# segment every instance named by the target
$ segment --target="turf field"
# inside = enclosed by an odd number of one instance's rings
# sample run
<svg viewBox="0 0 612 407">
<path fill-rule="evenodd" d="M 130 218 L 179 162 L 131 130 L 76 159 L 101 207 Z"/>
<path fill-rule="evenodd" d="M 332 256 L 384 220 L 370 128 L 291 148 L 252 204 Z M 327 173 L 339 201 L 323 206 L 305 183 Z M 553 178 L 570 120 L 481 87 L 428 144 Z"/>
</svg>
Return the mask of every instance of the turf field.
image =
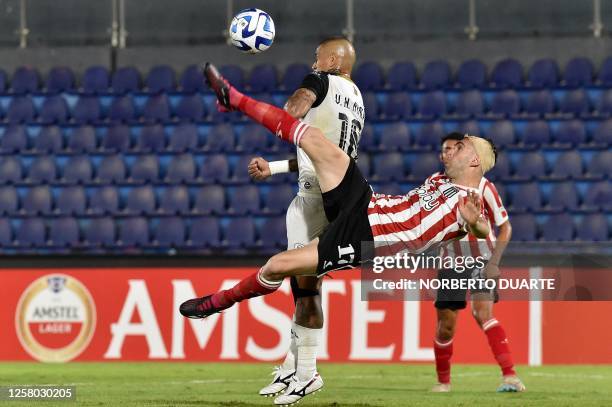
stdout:
<svg viewBox="0 0 612 407">
<path fill-rule="evenodd" d="M 320 364 L 320 371 L 326 383 L 322 391 L 303 400 L 299 406 L 470 406 L 496 406 L 501 405 L 524 406 L 612 406 L 612 366 L 554 366 L 535 368 L 519 367 L 518 371 L 529 391 L 522 394 L 498 394 L 494 392 L 498 382 L 498 370 L 492 365 L 453 366 L 453 392 L 449 394 L 433 394 L 427 391 L 434 384 L 433 365 Z M 271 364 L 131 363 L 75 363 L 63 365 L 27 363 L 0 363 L 0 386 L 20 384 L 76 385 L 77 402 L 3 402 L 8 406 L 36 405 L 42 406 L 151 406 L 272 406 L 272 400 L 259 397 L 256 392 L 268 381 Z"/>
</svg>

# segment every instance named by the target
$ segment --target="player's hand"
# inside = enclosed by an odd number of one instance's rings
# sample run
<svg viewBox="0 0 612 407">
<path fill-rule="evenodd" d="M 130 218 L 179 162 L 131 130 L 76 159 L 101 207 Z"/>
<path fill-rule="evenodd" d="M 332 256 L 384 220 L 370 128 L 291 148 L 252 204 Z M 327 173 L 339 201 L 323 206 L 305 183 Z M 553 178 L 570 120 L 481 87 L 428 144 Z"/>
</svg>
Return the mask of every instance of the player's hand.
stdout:
<svg viewBox="0 0 612 407">
<path fill-rule="evenodd" d="M 484 277 L 487 279 L 497 279 L 500 277 L 500 273 L 498 265 L 492 262 L 488 262 L 484 270 Z"/>
<path fill-rule="evenodd" d="M 468 225 L 473 226 L 477 223 L 479 219 L 481 214 L 482 204 L 479 196 L 476 192 L 468 191 L 468 196 L 461 198 L 460 197 L 458 206 L 460 213 L 464 220 Z"/>
<path fill-rule="evenodd" d="M 250 177 L 258 181 L 263 180 L 271 176 L 271 173 L 268 161 L 267 161 L 261 157 L 254 157 L 250 162 L 248 166 L 248 172 Z"/>
</svg>

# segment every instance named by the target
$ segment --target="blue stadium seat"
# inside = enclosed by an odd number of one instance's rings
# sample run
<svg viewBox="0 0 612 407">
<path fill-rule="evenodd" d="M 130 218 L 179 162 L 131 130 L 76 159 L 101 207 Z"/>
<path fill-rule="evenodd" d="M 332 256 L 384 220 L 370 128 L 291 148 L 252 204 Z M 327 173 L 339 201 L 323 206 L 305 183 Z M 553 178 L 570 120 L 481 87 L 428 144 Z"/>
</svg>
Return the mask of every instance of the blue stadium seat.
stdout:
<svg viewBox="0 0 612 407">
<path fill-rule="evenodd" d="M 602 93 L 596 107 L 597 113 L 602 116 L 612 116 L 612 89 L 608 89 L 603 92 Z"/>
<path fill-rule="evenodd" d="M 295 193 L 292 186 L 288 184 L 280 184 L 271 186 L 264 200 L 264 210 L 269 213 L 280 214 L 285 213 L 295 196 Z M 358 160 L 361 161 L 363 156 Z"/>
<path fill-rule="evenodd" d="M 40 132 L 33 142 L 33 150 L 40 153 L 46 153 L 57 154 L 63 151 L 64 145 L 64 141 L 62 131 L 59 127 L 54 125 L 52 126 L 46 126 L 41 129 Z"/>
<path fill-rule="evenodd" d="M 593 134 L 593 142 L 604 146 L 609 147 L 612 143 L 612 119 L 608 119 L 600 123 Z"/>
<path fill-rule="evenodd" d="M 588 214 L 584 216 L 577 230 L 577 238 L 582 241 L 586 241 L 590 242 L 595 241 L 609 241 L 610 239 L 608 222 L 604 214 L 600 213 L 593 214 Z"/>
<path fill-rule="evenodd" d="M 593 156 L 588 164 L 587 168 L 587 172 L 589 176 L 597 178 L 604 177 L 610 178 L 612 171 L 612 151 L 608 150 L 609 151 L 603 151 L 598 153 Z"/>
<path fill-rule="evenodd" d="M 157 206 L 155 192 L 152 186 L 148 185 L 132 188 L 128 193 L 124 211 L 129 214 L 140 215 L 153 215 Z"/>
<path fill-rule="evenodd" d="M 548 208 L 555 211 L 573 211 L 577 210 L 579 206 L 578 191 L 574 182 L 568 181 L 554 184 L 549 196 L 548 203 Z"/>
<path fill-rule="evenodd" d="M 111 121 L 116 122 L 125 122 L 132 121 L 136 119 L 136 112 L 133 100 L 131 95 L 123 95 L 125 96 L 116 97 L 112 102 L 109 110 L 108 117 Z"/>
<path fill-rule="evenodd" d="M 85 124 L 93 123 L 101 119 L 101 108 L 99 99 L 95 96 L 81 95 L 77 101 L 72 112 L 72 117 L 76 123 Z"/>
<path fill-rule="evenodd" d="M 9 219 L 4 218 L 0 218 L 0 247 L 5 247 L 13 245 L 13 232 L 11 224 Z"/>
<path fill-rule="evenodd" d="M 14 157 L 9 156 L 5 156 L 0 158 L 0 183 L 3 184 L 16 183 L 21 181 L 23 177 L 23 170 L 22 165 L 20 160 Z"/>
<path fill-rule="evenodd" d="M 542 116 L 546 115 L 551 114 L 555 111 L 555 102 L 553 96 L 549 90 L 544 89 L 531 93 L 527 99 L 525 108 L 525 112 L 531 115 L 538 116 Z"/>
<path fill-rule="evenodd" d="M 223 187 L 219 185 L 209 185 L 199 188 L 196 194 L 193 209 L 194 214 L 223 214 L 226 210 L 226 204 L 225 191 Z"/>
<path fill-rule="evenodd" d="M 474 89 L 472 90 L 467 90 L 461 93 L 457 101 L 457 106 L 455 112 L 456 115 L 460 117 L 465 118 L 473 117 L 481 115 L 484 111 L 484 101 L 481 92 L 478 90 Z"/>
<path fill-rule="evenodd" d="M 40 84 L 40 76 L 37 70 L 34 68 L 22 66 L 17 68 L 14 73 L 12 79 L 11 84 L 12 92 L 18 94 L 23 94 L 30 93 L 38 91 Z"/>
<path fill-rule="evenodd" d="M 380 138 L 379 149 L 385 151 L 405 151 L 410 149 L 411 139 L 410 128 L 403 122 L 395 122 L 384 127 L 381 133 Z"/>
<path fill-rule="evenodd" d="M 445 115 L 447 111 L 446 98 L 444 92 L 440 91 L 433 91 L 425 94 L 422 97 L 419 104 L 418 112 L 421 116 L 426 117 L 436 117 L 440 116 Z"/>
<path fill-rule="evenodd" d="M 409 94 L 405 92 L 396 92 L 388 95 L 386 101 L 383 111 L 385 118 L 390 119 L 397 119 L 408 118 L 412 116 L 413 110 L 412 103 Z"/>
<path fill-rule="evenodd" d="M 139 91 L 141 86 L 141 77 L 139 72 L 136 68 L 132 67 L 122 67 L 115 71 L 112 76 L 111 82 L 111 86 L 113 93 L 120 94 Z"/>
<path fill-rule="evenodd" d="M 270 92 L 275 91 L 278 87 L 278 74 L 275 66 L 270 64 L 261 64 L 254 67 L 251 71 L 249 78 L 249 86 L 253 92 Z"/>
<path fill-rule="evenodd" d="M 55 247 L 76 247 L 80 242 L 80 230 L 79 225 L 76 219 L 72 217 L 62 217 L 50 220 L 49 229 L 49 236 L 48 245 Z"/>
<path fill-rule="evenodd" d="M 377 62 L 373 62 L 365 62 L 359 65 L 352 75 L 353 79 L 361 91 L 364 92 L 382 89 L 384 85 L 384 75 L 381 66 Z"/>
<path fill-rule="evenodd" d="M 403 180 L 405 176 L 404 161 L 403 155 L 400 153 L 385 153 L 383 154 L 378 154 L 374 157 L 373 164 L 373 174 L 372 179 L 378 181 L 399 181 Z"/>
<path fill-rule="evenodd" d="M 198 129 L 196 125 L 192 123 L 180 123 L 175 127 L 170 135 L 168 150 L 174 152 L 179 152 L 192 151 L 196 149 L 198 144 Z"/>
<path fill-rule="evenodd" d="M 512 215 L 512 241 L 531 242 L 537 240 L 537 226 L 535 217 L 529 213 L 524 214 L 518 214 Z"/>
<path fill-rule="evenodd" d="M 93 169 L 91 161 L 87 155 L 83 155 L 81 156 L 76 156 L 70 157 L 65 166 L 63 172 L 63 181 L 69 183 L 88 183 L 92 181 L 93 177 Z"/>
<path fill-rule="evenodd" d="M 457 83 L 460 88 L 485 88 L 487 81 L 487 69 L 485 65 L 482 61 L 476 59 L 472 59 L 463 62 L 460 66 L 457 72 Z"/>
<path fill-rule="evenodd" d="M 549 242 L 562 241 L 569 241 L 573 240 L 575 233 L 575 228 L 573 218 L 572 216 L 566 213 L 552 215 L 546 220 L 542 226 L 542 239 Z"/>
<path fill-rule="evenodd" d="M 97 148 L 97 144 L 95 131 L 92 126 L 87 125 L 85 126 L 81 126 L 73 129 L 69 136 L 68 141 L 68 150 L 75 153 L 90 153 L 94 152 Z"/>
<path fill-rule="evenodd" d="M 96 94 L 105 92 L 108 90 L 110 83 L 110 74 L 107 68 L 103 66 L 91 66 L 85 70 L 82 80 L 82 89 L 84 93 L 89 94 Z"/>
<path fill-rule="evenodd" d="M 417 182 L 421 183 L 428 177 L 434 173 L 440 171 L 442 166 L 436 153 L 422 153 L 416 157 L 416 158 L 411 164 L 410 178 Z"/>
<path fill-rule="evenodd" d="M 119 192 L 114 186 L 105 186 L 100 188 L 95 189 L 90 198 L 88 210 L 91 214 L 98 215 L 115 214 L 119 212 Z"/>
<path fill-rule="evenodd" d="M 289 65 L 286 69 L 282 81 L 282 88 L 288 91 L 293 91 L 297 89 L 301 84 L 303 80 L 312 70 L 308 65 L 300 63 L 295 63 Z"/>
<path fill-rule="evenodd" d="M 125 163 L 120 155 L 112 155 L 104 158 L 100 163 L 97 168 L 96 178 L 98 182 L 105 184 L 116 183 L 120 183 L 125 181 L 127 171 Z"/>
<path fill-rule="evenodd" d="M 241 183 L 249 182 L 251 179 L 248 173 L 248 166 L 253 156 L 249 156 L 243 155 L 238 160 L 238 161 L 233 164 L 231 180 L 234 182 Z"/>
<path fill-rule="evenodd" d="M 29 166 L 27 178 L 28 182 L 33 183 L 49 183 L 55 181 L 57 177 L 58 173 L 55 161 L 51 156 L 45 155 L 36 158 Z"/>
<path fill-rule="evenodd" d="M 149 93 L 154 93 L 154 94 L 173 91 L 176 87 L 176 79 L 174 71 L 169 65 L 158 65 L 153 67 L 152 67 L 147 76 L 145 81 L 145 85 Z"/>
<path fill-rule="evenodd" d="M 491 76 L 491 82 L 495 87 L 504 88 L 515 88 L 521 85 L 523 80 L 523 67 L 516 59 L 508 58 L 498 62 L 494 67 Z"/>
<path fill-rule="evenodd" d="M 542 153 L 538 152 L 526 152 L 521 156 L 516 168 L 515 177 L 528 180 L 536 178 L 544 177 L 547 171 L 546 168 L 546 162 L 544 157 Z"/>
<path fill-rule="evenodd" d="M 50 96 L 45 99 L 41 107 L 39 115 L 39 121 L 44 124 L 65 124 L 69 119 L 69 111 L 68 106 L 64 98 L 60 95 L 53 95 L 55 96 Z"/>
<path fill-rule="evenodd" d="M 598 79 L 601 85 L 608 87 L 612 86 L 612 57 L 607 57 L 602 63 L 600 71 L 599 69 Z"/>
<path fill-rule="evenodd" d="M 85 231 L 85 244 L 94 247 L 110 247 L 115 245 L 116 237 L 116 228 L 115 223 L 112 218 L 105 217 L 107 218 L 92 218 L 88 226 Z"/>
<path fill-rule="evenodd" d="M 165 122 L 169 121 L 171 116 L 170 109 L 169 101 L 167 95 L 162 93 L 162 94 L 150 96 L 144 105 L 143 112 L 142 116 L 145 121 L 152 122 Z"/>
<path fill-rule="evenodd" d="M 583 174 L 584 170 L 581 156 L 578 151 L 567 151 L 558 156 L 552 168 L 551 176 L 555 178 L 565 179 L 572 178 L 580 178 Z"/>
<path fill-rule="evenodd" d="M 243 185 L 237 187 L 234 189 L 229 191 L 229 206 L 228 211 L 233 214 L 240 215 L 254 214 L 259 212 L 260 208 L 260 200 L 259 189 L 254 185 Z"/>
<path fill-rule="evenodd" d="M 369 178 L 370 174 L 370 170 L 371 166 L 370 157 L 367 153 L 360 153 L 357 161 L 356 162 L 358 167 L 362 174 L 366 179 Z"/>
<path fill-rule="evenodd" d="M 7 215 L 11 216 L 16 214 L 19 208 L 19 197 L 15 188 L 15 187 L 8 185 L 2 185 L 0 188 L 0 215 L 4 216 Z"/>
<path fill-rule="evenodd" d="M 587 93 L 582 89 L 577 89 L 566 92 L 560 103 L 560 112 L 565 113 L 571 114 L 577 116 L 584 115 L 589 113 L 591 109 L 591 105 Z"/>
<path fill-rule="evenodd" d="M 204 78 L 201 69 L 196 65 L 189 65 L 183 72 L 180 78 L 179 83 L 181 91 L 187 93 L 196 93 L 205 91 L 206 87 L 204 83 Z"/>
<path fill-rule="evenodd" d="M 15 242 L 18 246 L 25 247 L 43 247 L 46 242 L 46 228 L 43 219 L 39 218 L 27 218 L 22 220 L 17 228 L 15 236 Z"/>
<path fill-rule="evenodd" d="M 168 166 L 166 173 L 166 181 L 172 183 L 180 183 L 191 182 L 195 180 L 197 170 L 195 161 L 193 155 L 186 153 L 185 154 L 177 155 L 173 157 Z"/>
<path fill-rule="evenodd" d="M 85 214 L 87 209 L 87 198 L 85 190 L 82 186 L 69 186 L 62 189 L 58 195 L 55 204 L 55 211 L 62 215 L 74 215 L 79 216 Z"/>
<path fill-rule="evenodd" d="M 166 145 L 166 136 L 164 128 L 161 124 L 149 124 L 142 127 L 138 138 L 136 147 L 139 152 L 160 152 L 164 150 Z"/>
<path fill-rule="evenodd" d="M 576 146 L 580 144 L 585 143 L 587 135 L 586 130 L 584 123 L 580 120 L 570 120 L 562 122 L 556 131 L 553 135 L 553 141 L 561 145 L 572 146 Z"/>
<path fill-rule="evenodd" d="M 235 148 L 235 137 L 233 127 L 229 124 L 224 123 L 215 125 L 209 132 L 207 136 L 207 141 L 204 147 L 205 151 L 218 152 L 224 152 L 233 151 Z"/>
<path fill-rule="evenodd" d="M 17 96 L 12 98 L 9 104 L 6 116 L 6 120 L 10 123 L 20 123 L 33 122 L 36 116 L 36 111 L 31 96 Z"/>
<path fill-rule="evenodd" d="M 187 215 L 190 211 L 190 199 L 187 187 L 179 185 L 174 185 L 165 189 L 161 195 L 160 199 L 159 212 L 165 214 Z"/>
<path fill-rule="evenodd" d="M 224 245 L 230 249 L 248 249 L 255 246 L 256 232 L 255 225 L 252 218 L 248 217 L 242 218 L 232 218 L 224 230 Z"/>
<path fill-rule="evenodd" d="M 249 153 L 256 152 L 260 152 L 268 150 L 270 142 L 270 134 L 262 126 L 250 123 L 245 126 L 239 134 L 236 149 L 237 151 Z"/>
<path fill-rule="evenodd" d="M 73 90 L 75 86 L 75 77 L 73 71 L 68 67 L 53 67 L 48 74 L 45 86 L 47 93 L 59 93 L 67 91 Z"/>
<path fill-rule="evenodd" d="M 137 157 L 131 166 L 129 179 L 131 182 L 144 183 L 157 182 L 160 176 L 160 170 L 159 161 L 157 155 L 151 154 L 147 155 L 142 155 Z"/>
<path fill-rule="evenodd" d="M 119 239 L 117 243 L 123 246 L 136 247 L 149 245 L 150 239 L 150 234 L 149 225 L 147 219 L 143 217 L 134 217 L 130 218 L 125 218 L 120 225 L 119 232 Z"/>
<path fill-rule="evenodd" d="M 514 193 L 511 198 L 511 212 L 526 211 L 538 211 L 542 206 L 542 198 L 539 186 L 536 182 L 530 182 L 528 183 L 520 184 Z"/>
<path fill-rule="evenodd" d="M 504 117 L 510 116 L 518 114 L 521 110 L 521 106 L 520 99 L 516 91 L 508 89 L 503 91 L 496 93 L 493 99 L 491 106 L 491 113 L 494 115 L 498 115 Z"/>
<path fill-rule="evenodd" d="M 278 251 L 287 249 L 287 240 L 286 223 L 284 217 L 280 216 L 265 219 L 260 231 L 262 249 L 271 253 L 274 253 Z"/>
<path fill-rule="evenodd" d="M 431 121 L 423 124 L 419 129 L 417 134 L 416 143 L 420 146 L 430 147 L 433 149 L 439 148 L 441 139 L 445 134 L 444 129 L 442 125 L 439 121 Z"/>
<path fill-rule="evenodd" d="M 492 180 L 500 180 L 509 178 L 511 174 L 511 168 L 509 159 L 505 153 L 502 152 L 498 154 L 495 165 L 488 173 L 487 171 L 486 177 Z"/>
<path fill-rule="evenodd" d="M 462 122 L 461 122 L 457 128 L 457 131 L 464 134 L 475 135 L 479 135 L 479 137 L 483 133 L 481 129 L 478 121 L 474 120 L 470 120 Z"/>
<path fill-rule="evenodd" d="M 244 90 L 244 84 L 245 82 L 243 69 L 236 65 L 225 65 L 220 67 L 219 71 L 236 89 L 240 90 Z"/>
<path fill-rule="evenodd" d="M 612 210 L 612 186 L 608 180 L 590 184 L 589 188 L 586 193 L 583 202 L 585 209 L 604 210 L 608 211 Z"/>
<path fill-rule="evenodd" d="M 380 114 L 378 101 L 376 95 L 371 92 L 364 92 L 362 95 L 364 105 L 366 122 L 367 121 L 377 120 Z"/>
<path fill-rule="evenodd" d="M 528 77 L 529 85 L 538 88 L 544 88 L 553 87 L 557 85 L 559 81 L 560 72 L 556 61 L 552 59 L 539 59 L 529 68 Z"/>
<path fill-rule="evenodd" d="M 379 184 L 374 187 L 375 192 L 394 196 L 403 194 L 402 193 L 402 189 L 400 185 L 396 182 L 391 182 L 393 183 L 387 183 Z"/>
<path fill-rule="evenodd" d="M 29 188 L 22 202 L 22 209 L 25 214 L 32 215 L 47 215 L 51 214 L 52 208 L 52 197 L 50 188 L 45 185 Z"/>
<path fill-rule="evenodd" d="M 488 136 L 490 137 L 497 148 L 505 148 L 514 144 L 515 144 L 515 138 L 514 127 L 512 122 L 508 120 L 499 120 L 494 122 L 490 128 L 489 127 Z"/>
<path fill-rule="evenodd" d="M 154 243 L 159 246 L 166 247 L 180 247 L 184 245 L 186 238 L 186 229 L 183 220 L 179 217 L 170 217 L 166 218 L 161 218 L 154 232 Z"/>
<path fill-rule="evenodd" d="M 359 146 L 359 151 L 369 151 L 377 148 L 377 142 L 373 126 L 369 123 L 366 122 L 362 131 Z"/>
<path fill-rule="evenodd" d="M 4 153 L 15 153 L 22 152 L 28 149 L 29 139 L 28 135 L 24 126 L 20 125 L 10 125 L 5 128 L 0 141 L 0 151 Z"/>
<path fill-rule="evenodd" d="M 547 122 L 542 120 L 535 120 L 527 123 L 524 130 L 521 138 L 524 145 L 530 147 L 534 147 L 539 146 L 550 143 L 551 137 L 550 130 L 549 126 Z"/>
<path fill-rule="evenodd" d="M 221 233 L 218 219 L 214 217 L 203 217 L 194 219 L 189 230 L 189 244 L 194 247 L 211 248 L 218 248 L 221 244 Z"/>
<path fill-rule="evenodd" d="M 587 86 L 592 84 L 594 75 L 593 73 L 594 69 L 590 59 L 577 57 L 570 60 L 565 67 L 565 69 L 563 77 L 565 85 L 571 87 Z"/>
<path fill-rule="evenodd" d="M 415 89 L 418 85 L 417 74 L 416 68 L 412 62 L 397 62 L 389 69 L 388 73 L 387 82 L 391 91 L 403 91 Z"/>
<path fill-rule="evenodd" d="M 178 119 L 182 121 L 198 121 L 202 120 L 207 114 L 203 100 L 199 94 L 194 94 L 192 95 L 186 95 L 181 98 L 177 107 L 176 106 L 175 114 Z"/>
<path fill-rule="evenodd" d="M 131 143 L 131 135 L 130 128 L 126 125 L 120 124 L 116 124 L 109 127 L 107 133 L 103 136 L 101 144 L 102 149 L 107 152 L 124 152 L 129 150 Z"/>
<path fill-rule="evenodd" d="M 449 87 L 451 83 L 451 71 L 450 66 L 446 60 L 435 60 L 427 63 L 424 68 L 421 77 L 421 85 L 426 89 L 432 90 L 437 89 L 441 89 Z"/>
</svg>

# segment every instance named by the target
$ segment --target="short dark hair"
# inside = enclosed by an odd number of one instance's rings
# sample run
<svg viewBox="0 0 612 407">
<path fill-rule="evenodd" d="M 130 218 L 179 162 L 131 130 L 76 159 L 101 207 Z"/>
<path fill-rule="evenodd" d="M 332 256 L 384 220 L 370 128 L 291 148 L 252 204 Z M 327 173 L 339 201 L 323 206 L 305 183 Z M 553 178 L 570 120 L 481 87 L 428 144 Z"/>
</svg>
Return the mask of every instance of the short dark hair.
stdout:
<svg viewBox="0 0 612 407">
<path fill-rule="evenodd" d="M 449 133 L 441 139 L 440 145 L 442 145 L 448 140 L 455 140 L 459 141 L 464 139 L 465 137 L 469 135 L 470 134 L 466 134 L 459 132 L 453 132 Z M 492 139 L 486 137 L 476 136 L 482 138 L 488 142 L 491 146 L 496 162 L 497 160 L 498 152 L 496 147 Z"/>
</svg>

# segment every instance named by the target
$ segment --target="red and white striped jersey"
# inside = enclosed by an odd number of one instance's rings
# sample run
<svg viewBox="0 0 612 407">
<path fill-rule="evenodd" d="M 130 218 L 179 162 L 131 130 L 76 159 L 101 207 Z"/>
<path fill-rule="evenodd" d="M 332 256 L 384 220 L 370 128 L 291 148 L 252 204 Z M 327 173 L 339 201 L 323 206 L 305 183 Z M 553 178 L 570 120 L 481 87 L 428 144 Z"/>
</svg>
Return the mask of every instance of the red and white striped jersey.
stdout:
<svg viewBox="0 0 612 407">
<path fill-rule="evenodd" d="M 462 238 L 466 235 L 465 223 L 460 214 L 458 207 L 459 199 L 466 196 L 470 188 L 461 186 L 451 183 L 449 177 L 433 175 L 426 180 L 424 184 L 405 195 L 395 196 L 373 193 L 368 209 L 368 217 L 375 243 L 390 242 L 396 252 L 407 250 L 413 253 L 420 253 L 439 245 L 450 240 Z"/>
</svg>

